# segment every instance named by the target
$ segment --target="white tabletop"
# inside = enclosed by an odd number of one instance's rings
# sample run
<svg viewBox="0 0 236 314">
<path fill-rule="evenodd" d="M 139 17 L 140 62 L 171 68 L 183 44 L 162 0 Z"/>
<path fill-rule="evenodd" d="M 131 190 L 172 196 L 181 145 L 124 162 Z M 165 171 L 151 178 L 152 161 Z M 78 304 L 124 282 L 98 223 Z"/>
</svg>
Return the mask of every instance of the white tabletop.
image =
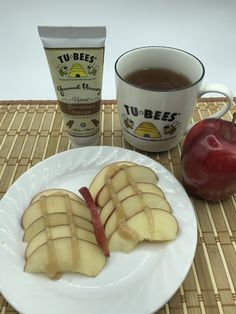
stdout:
<svg viewBox="0 0 236 314">
<path fill-rule="evenodd" d="M 42 44 L 37 31 L 37 25 L 78 26 L 94 26 L 103 25 L 107 27 L 107 32 L 102 99 L 115 99 L 115 87 L 114 64 L 119 55 L 126 51 L 136 47 L 150 45 L 163 45 L 175 47 L 188 51 L 201 59 L 206 68 L 205 83 L 214 82 L 226 84 L 236 96 L 236 42 L 235 38 L 236 22 L 236 0 L 230 0 L 147 0 L 51 0 L 0 0 L 0 38 L 1 42 L 0 54 L 1 70 L 0 99 L 10 100 L 17 99 L 56 99 L 55 93 Z"/>
</svg>

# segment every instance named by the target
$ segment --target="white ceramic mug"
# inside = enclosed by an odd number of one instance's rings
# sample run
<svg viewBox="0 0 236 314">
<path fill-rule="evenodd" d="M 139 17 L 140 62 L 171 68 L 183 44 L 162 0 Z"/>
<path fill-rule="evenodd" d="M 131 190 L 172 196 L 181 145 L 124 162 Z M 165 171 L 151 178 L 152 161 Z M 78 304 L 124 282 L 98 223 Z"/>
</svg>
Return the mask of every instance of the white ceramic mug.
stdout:
<svg viewBox="0 0 236 314">
<path fill-rule="evenodd" d="M 203 94 L 210 93 L 219 93 L 225 96 L 227 100 L 226 105 L 220 110 L 209 117 L 221 117 L 231 108 L 233 101 L 233 96 L 230 90 L 225 86 L 221 84 L 201 84 L 205 73 L 204 66 L 200 60 L 191 54 L 179 49 L 168 47 L 148 46 L 131 50 L 125 53 L 118 58 L 115 64 L 117 96 L 117 100 L 119 115 L 124 137 L 127 142 L 138 149 L 151 152 L 158 152 L 171 149 L 179 143 L 183 136 L 191 127 L 190 123 L 197 101 Z M 129 74 L 144 68 L 160 68 L 168 69 L 186 76 L 191 82 L 188 86 L 164 91 L 150 89 L 132 84 L 126 79 Z"/>
</svg>

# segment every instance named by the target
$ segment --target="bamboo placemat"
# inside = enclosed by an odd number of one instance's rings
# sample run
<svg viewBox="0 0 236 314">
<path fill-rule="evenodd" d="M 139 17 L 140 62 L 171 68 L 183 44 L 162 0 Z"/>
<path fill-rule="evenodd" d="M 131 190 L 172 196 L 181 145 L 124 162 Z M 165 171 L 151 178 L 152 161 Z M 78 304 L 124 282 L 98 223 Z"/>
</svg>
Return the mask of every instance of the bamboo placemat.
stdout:
<svg viewBox="0 0 236 314">
<path fill-rule="evenodd" d="M 196 253 L 192 266 L 185 280 L 173 297 L 157 314 L 180 314 L 184 313 L 194 314 L 207 313 L 214 314 L 219 313 L 236 314 L 236 196 L 221 202 L 211 203 L 192 197 L 192 201 L 196 211 L 198 223 L 198 241 Z M 0 105 L 0 198 L 17 178 L 28 169 L 40 161 L 59 152 L 71 149 L 67 136 L 63 130 L 60 111 L 56 101 L 2 101 Z M 113 101 L 104 101 L 102 106 L 101 119 L 101 132 L 100 145 L 106 145 L 122 147 L 130 149 L 135 149 L 125 143 L 122 137 L 116 105 Z M 169 170 L 181 181 L 180 164 L 180 157 L 181 147 L 180 145 L 170 151 L 162 153 L 153 153 L 147 155 L 159 162 Z M 205 99 L 198 103 L 192 119 L 196 121 L 218 110 L 224 105 L 224 99 Z M 0 293 L 0 314 L 13 314 L 17 313 Z M 235 104 L 231 111 L 224 116 L 225 119 L 232 120 L 232 114 L 236 109 Z"/>
</svg>

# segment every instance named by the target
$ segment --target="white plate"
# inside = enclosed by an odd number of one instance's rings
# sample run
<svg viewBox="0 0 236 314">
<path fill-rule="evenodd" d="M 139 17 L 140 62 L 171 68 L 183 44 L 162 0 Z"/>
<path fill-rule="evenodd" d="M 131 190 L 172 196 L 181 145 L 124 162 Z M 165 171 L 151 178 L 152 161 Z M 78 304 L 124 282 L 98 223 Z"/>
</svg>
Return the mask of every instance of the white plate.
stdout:
<svg viewBox="0 0 236 314">
<path fill-rule="evenodd" d="M 195 252 L 197 237 L 197 229 L 195 215 L 191 202 L 183 188 L 173 175 L 158 163 L 146 156 L 130 150 L 102 146 L 104 147 L 89 147 L 70 150 L 53 156 L 39 163 L 23 174 L 10 188 L 0 202 L 0 289 L 2 293 L 15 309 L 25 314 L 79 314 L 94 314 L 113 313 L 146 314 L 154 312 L 164 305 L 178 289 L 189 271 Z M 120 160 L 126 160 L 150 167 L 156 172 L 159 178 L 158 184 L 163 190 L 179 223 L 180 231 L 176 240 L 165 244 L 153 243 L 144 243 L 140 245 L 132 252 L 127 254 L 117 253 L 112 254 L 104 268 L 95 279 L 76 274 L 64 274 L 60 280 L 54 281 L 47 279 L 44 275 L 23 273 L 25 245 L 22 241 L 23 231 L 20 224 L 22 214 L 32 197 L 40 191 L 49 188 L 65 188 L 74 192 L 84 185 L 88 186 L 95 174 L 105 165 Z"/>
</svg>

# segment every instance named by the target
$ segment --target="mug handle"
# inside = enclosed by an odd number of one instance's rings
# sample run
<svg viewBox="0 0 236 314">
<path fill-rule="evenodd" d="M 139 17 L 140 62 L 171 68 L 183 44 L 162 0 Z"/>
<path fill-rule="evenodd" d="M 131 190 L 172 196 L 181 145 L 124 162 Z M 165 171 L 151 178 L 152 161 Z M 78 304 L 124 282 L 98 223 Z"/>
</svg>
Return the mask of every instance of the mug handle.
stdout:
<svg viewBox="0 0 236 314">
<path fill-rule="evenodd" d="M 210 83 L 208 84 L 204 84 L 200 89 L 198 93 L 198 98 L 207 93 L 219 93 L 225 96 L 227 100 L 226 105 L 221 109 L 208 117 L 206 118 L 219 118 L 223 116 L 226 112 L 232 108 L 233 104 L 233 94 L 229 88 L 222 84 L 214 83 Z M 195 123 L 193 123 L 186 128 L 185 134 L 193 127 Z"/>
</svg>

